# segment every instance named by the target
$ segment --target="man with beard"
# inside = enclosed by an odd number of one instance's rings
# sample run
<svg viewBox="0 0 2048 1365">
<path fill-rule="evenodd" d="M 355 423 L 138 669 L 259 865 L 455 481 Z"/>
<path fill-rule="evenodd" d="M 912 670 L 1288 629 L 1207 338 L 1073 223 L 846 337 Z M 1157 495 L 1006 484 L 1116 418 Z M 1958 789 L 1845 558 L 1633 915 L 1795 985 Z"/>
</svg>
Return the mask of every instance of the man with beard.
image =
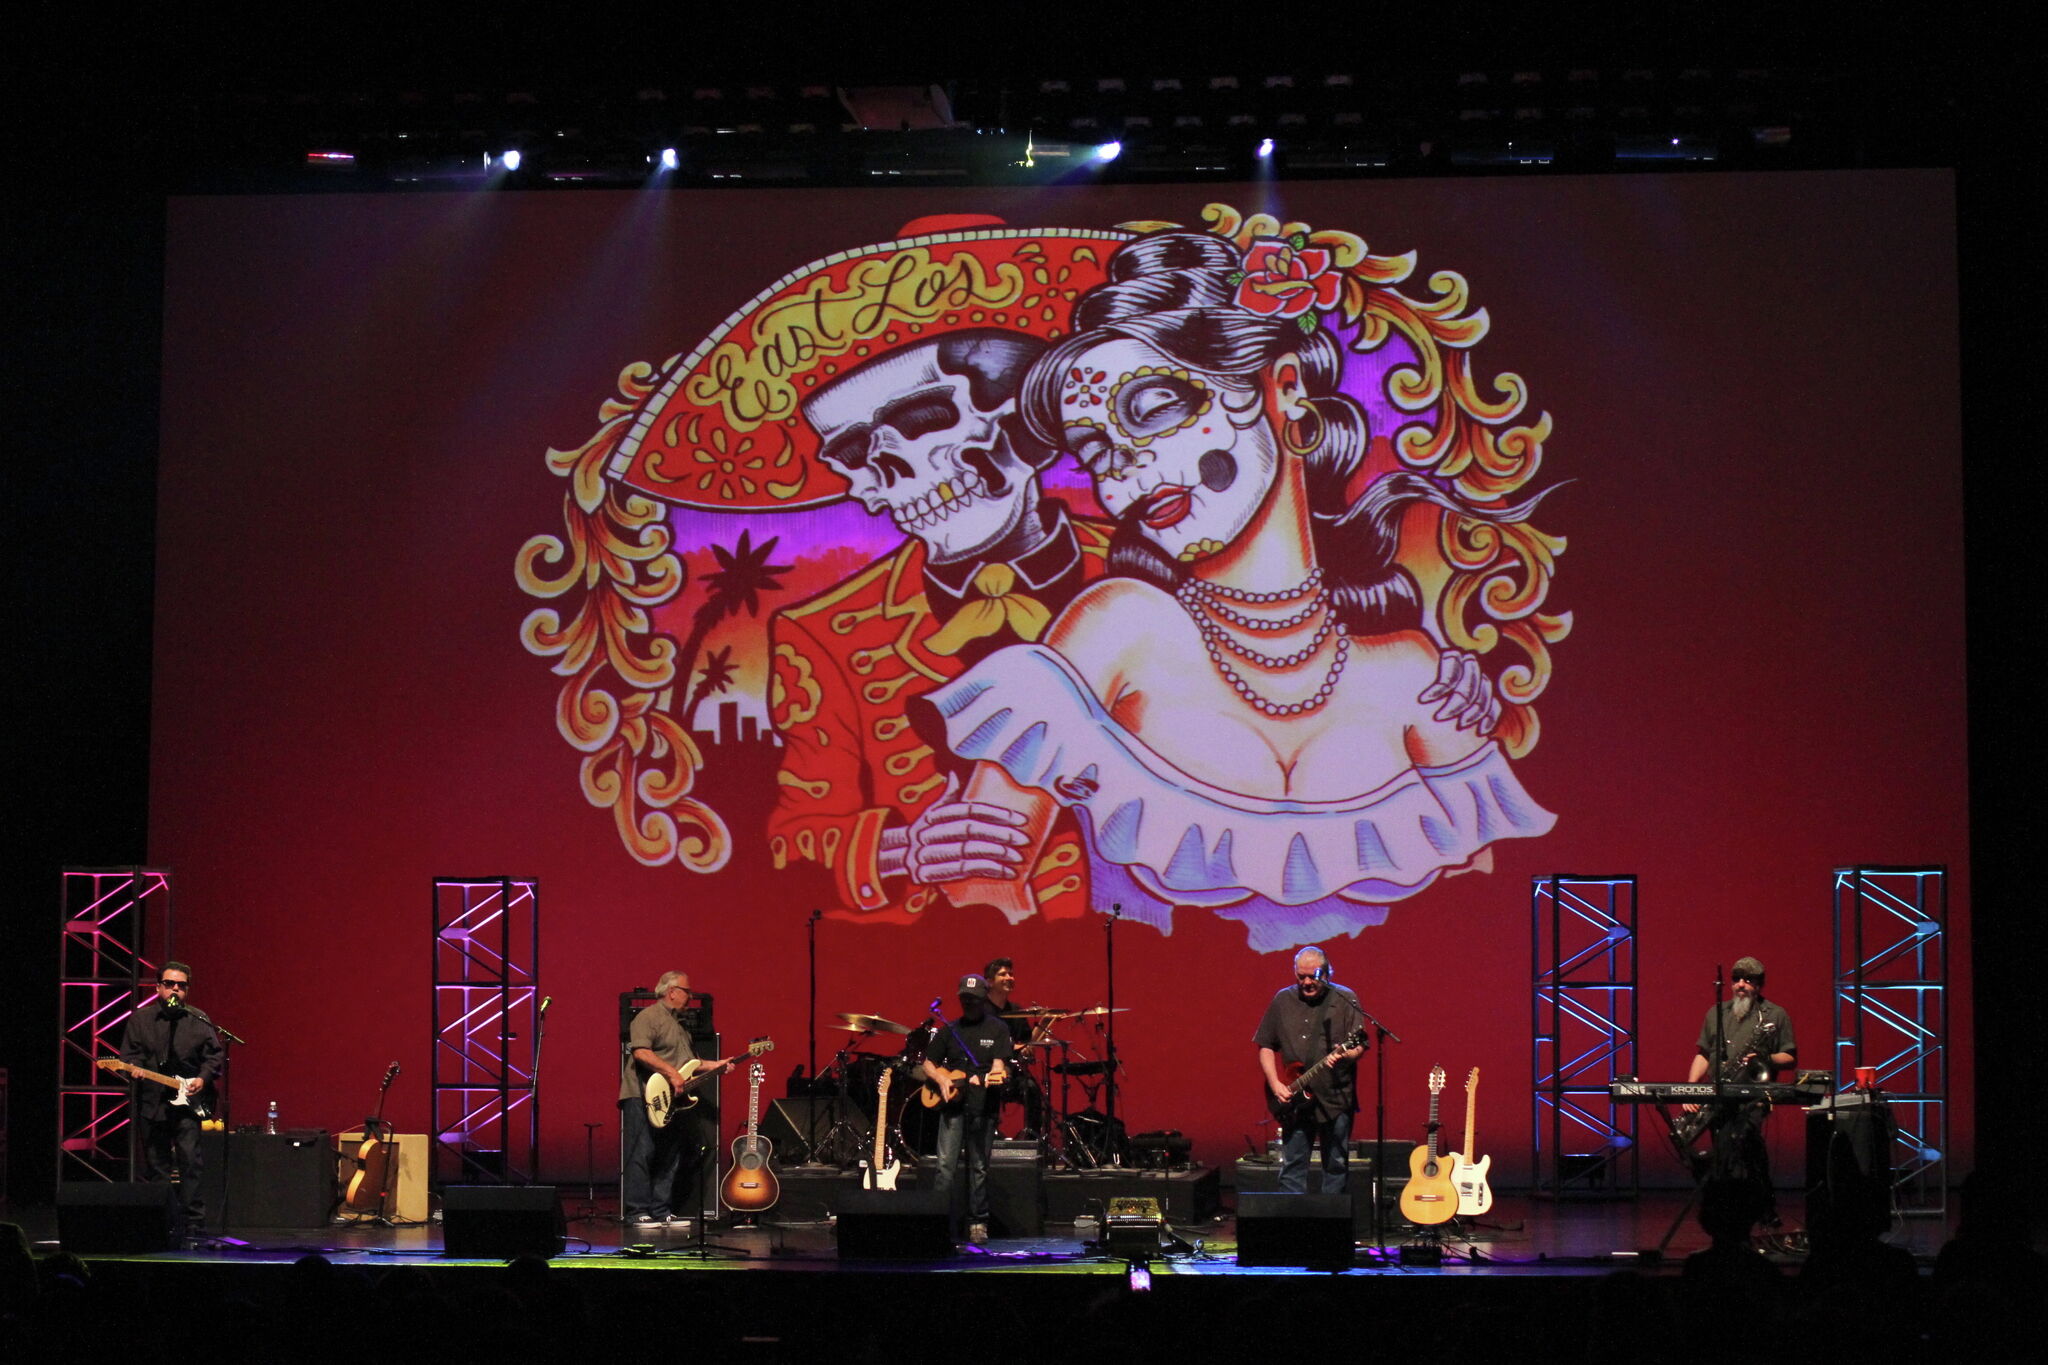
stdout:
<svg viewBox="0 0 2048 1365">
<path fill-rule="evenodd" d="M 1733 995 L 1705 1015 L 1687 1081 L 1696 1083 L 1713 1079 L 1735 1082 L 1768 1082 L 1778 1070 L 1795 1065 L 1796 1045 L 1791 1019 L 1783 1007 L 1764 998 L 1765 967 L 1754 956 L 1743 956 L 1732 966 Z M 1709 1169 L 1716 1175 L 1756 1182 L 1768 1196 L 1771 1176 L 1761 1127 L 1770 1112 L 1767 1103 L 1733 1106 L 1729 1113 L 1711 1127 L 1713 1148 Z M 1686 1112 L 1696 1112 L 1698 1105 L 1686 1105 Z M 1774 1211 L 1762 1221 L 1775 1223 Z"/>
<path fill-rule="evenodd" d="M 1333 989 L 1325 977 L 1328 956 L 1317 946 L 1302 947 L 1294 959 L 1294 984 L 1275 993 L 1253 1038 L 1273 1110 L 1280 1123 L 1282 1151 L 1279 1187 L 1282 1192 L 1305 1193 L 1311 1148 L 1319 1141 L 1323 1147 L 1322 1193 L 1339 1194 L 1348 1191 L 1348 1141 L 1357 1106 L 1356 1063 L 1365 1046 L 1345 1044 L 1365 1023 L 1355 997 L 1345 989 Z M 1333 1065 L 1298 1100 L 1289 1097 L 1290 1081 L 1282 1076 L 1283 1065 L 1297 1075 L 1329 1058 Z"/>
</svg>

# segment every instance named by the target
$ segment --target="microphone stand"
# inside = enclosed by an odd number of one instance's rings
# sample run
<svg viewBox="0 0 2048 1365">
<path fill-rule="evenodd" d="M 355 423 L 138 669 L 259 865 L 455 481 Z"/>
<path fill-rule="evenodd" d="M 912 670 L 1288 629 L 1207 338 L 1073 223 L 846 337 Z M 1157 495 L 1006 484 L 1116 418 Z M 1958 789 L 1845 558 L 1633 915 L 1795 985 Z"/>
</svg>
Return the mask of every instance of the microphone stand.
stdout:
<svg viewBox="0 0 2048 1365">
<path fill-rule="evenodd" d="M 1374 1028 L 1378 1044 L 1375 1048 L 1375 1146 L 1371 1180 L 1371 1227 L 1374 1249 L 1379 1252 L 1384 1248 L 1382 1217 L 1382 1186 L 1385 1149 L 1385 1044 L 1390 1041 L 1397 1044 L 1403 1041 L 1361 1004 L 1359 1012 Z"/>
<path fill-rule="evenodd" d="M 1105 1034 L 1105 1124 L 1104 1139 L 1111 1158 L 1109 1164 L 1114 1167 L 1122 1166 L 1122 1146 L 1117 1139 L 1116 1103 L 1119 1085 L 1119 1063 L 1115 1040 L 1115 974 L 1114 929 L 1121 916 L 1121 904 L 1114 902 L 1104 922 L 1107 987 L 1107 1022 Z"/>
<path fill-rule="evenodd" d="M 817 1065 L 817 925 L 822 917 L 822 911 L 814 907 L 810 912 L 807 921 L 807 939 L 809 974 L 809 1011 L 808 1078 L 810 1103 L 807 1107 L 806 1155 L 804 1164 L 817 1164 L 817 1107 L 816 1103 Z"/>
<path fill-rule="evenodd" d="M 536 1170 L 526 1173 L 526 1183 L 531 1184 L 537 1179 L 539 1159 L 539 1121 L 540 1065 L 545 1033 L 545 1018 L 552 996 L 543 996 L 536 1013 L 535 1032 L 530 1078 L 530 1103 L 529 1118 L 535 1138 L 534 1163 Z"/>
<path fill-rule="evenodd" d="M 1714 994 L 1710 1012 L 1714 1020 L 1715 1045 L 1709 1079 L 1717 1095 L 1707 1103 L 1718 1111 L 1726 1047 L 1725 1020 L 1722 1004 L 1725 991 L 1725 979 L 1721 963 L 1715 966 Z M 1692 1167 L 1685 1148 L 1680 1148 L 1680 1157 L 1687 1160 L 1694 1182 L 1691 1192 L 1656 1248 L 1659 1256 L 1665 1251 L 1701 1196 L 1706 1176 L 1712 1169 L 1711 1163 L 1705 1171 Z M 1708 1123 L 1708 1137 L 1710 1145 L 1718 1141 L 1718 1134 L 1713 1131 L 1714 1123 Z"/>
</svg>

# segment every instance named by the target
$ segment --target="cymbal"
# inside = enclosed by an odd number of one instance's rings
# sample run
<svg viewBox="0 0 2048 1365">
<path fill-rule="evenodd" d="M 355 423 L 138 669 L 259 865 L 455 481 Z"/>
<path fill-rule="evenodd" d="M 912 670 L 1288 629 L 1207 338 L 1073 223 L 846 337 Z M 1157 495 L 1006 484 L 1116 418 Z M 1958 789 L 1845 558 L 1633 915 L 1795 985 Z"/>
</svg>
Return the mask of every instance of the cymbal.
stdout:
<svg viewBox="0 0 2048 1365">
<path fill-rule="evenodd" d="M 1001 1013 L 998 1017 L 1006 1019 L 1062 1019 L 1072 1017 L 1080 1012 L 1041 1007 Z"/>
<path fill-rule="evenodd" d="M 836 1017 L 845 1022 L 837 1027 L 856 1032 L 876 1032 L 906 1035 L 912 1031 L 909 1027 L 881 1017 L 867 1014 L 840 1012 Z"/>
<path fill-rule="evenodd" d="M 1129 1012 L 1132 1007 L 1116 1007 L 1112 1009 L 1107 1006 L 1098 1006 L 1074 1012 L 1074 1017 L 1097 1016 L 1118 1012 Z"/>
</svg>

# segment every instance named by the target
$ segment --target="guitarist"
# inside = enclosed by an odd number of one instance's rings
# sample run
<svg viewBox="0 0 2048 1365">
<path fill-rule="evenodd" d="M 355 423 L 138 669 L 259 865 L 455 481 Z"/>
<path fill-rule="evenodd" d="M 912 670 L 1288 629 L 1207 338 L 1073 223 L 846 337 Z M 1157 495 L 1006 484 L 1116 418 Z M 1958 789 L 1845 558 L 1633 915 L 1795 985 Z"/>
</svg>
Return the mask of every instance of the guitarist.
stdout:
<svg viewBox="0 0 2048 1365">
<path fill-rule="evenodd" d="M 619 1105 L 625 1153 L 621 1214 L 638 1230 L 685 1225 L 691 1220 L 674 1209 L 674 1196 L 678 1185 L 692 1192 L 707 1148 L 694 1114 L 676 1116 L 661 1129 L 650 1123 L 642 1097 L 647 1078 L 659 1073 L 680 1090 L 685 1080 L 680 1067 L 696 1058 L 682 1018 L 693 998 L 686 972 L 668 970 L 656 982 L 657 1002 L 638 1011 L 630 1024 L 625 1046 Z M 707 1066 L 696 1073 L 700 1077 L 713 1069 Z"/>
<path fill-rule="evenodd" d="M 183 1093 L 195 1097 L 216 1079 L 223 1064 L 223 1049 L 216 1030 L 205 1014 L 187 1004 L 192 972 L 188 964 L 170 960 L 159 972 L 153 997 L 127 1019 L 119 1055 L 123 1062 L 183 1079 Z M 135 1111 L 140 1124 L 146 1177 L 150 1182 L 175 1181 L 182 1215 L 181 1240 L 196 1236 L 204 1214 L 201 1180 L 200 1117 L 192 1107 L 174 1104 L 175 1092 L 154 1082 L 140 1081 L 135 1086 Z"/>
<path fill-rule="evenodd" d="M 1731 997 L 1706 1013 L 1687 1080 L 1695 1083 L 1715 1079 L 1717 1061 L 1720 1081 L 1769 1081 L 1778 1070 L 1796 1065 L 1796 1044 L 1791 1020 L 1783 1007 L 1764 997 L 1764 967 L 1756 957 L 1746 955 L 1733 963 Z M 1767 1103 L 1740 1104 L 1710 1129 L 1713 1144 L 1709 1173 L 1759 1185 L 1766 1199 L 1764 1225 L 1776 1226 L 1767 1151 L 1761 1128 L 1771 1109 Z M 1686 1105 L 1686 1112 L 1696 1111 L 1697 1105 Z"/>
<path fill-rule="evenodd" d="M 1001 1099 L 1000 1090 L 1007 1078 L 1015 1055 L 1010 1025 L 988 1008 L 989 986 L 986 977 L 971 973 L 960 978 L 957 991 L 962 1013 L 958 1019 L 938 1025 L 921 1064 L 942 1103 L 936 1160 L 935 1189 L 951 1192 L 963 1160 L 967 1170 L 966 1206 L 967 1240 L 976 1245 L 987 1242 L 990 1215 L 988 1175 Z"/>
<path fill-rule="evenodd" d="M 1348 1139 L 1357 1108 L 1356 1065 L 1364 1046 L 1343 1047 L 1342 1042 L 1364 1028 L 1364 1018 L 1353 995 L 1328 981 L 1328 957 L 1319 947 L 1303 947 L 1294 957 L 1294 984 L 1273 996 L 1254 1036 L 1261 1067 L 1281 1133 L 1282 1153 L 1279 1187 L 1282 1192 L 1305 1193 L 1311 1148 L 1319 1141 L 1323 1150 L 1323 1193 L 1345 1193 L 1348 1188 Z M 1329 1057 L 1335 1060 L 1304 1096 L 1290 1097 L 1291 1078 Z"/>
</svg>

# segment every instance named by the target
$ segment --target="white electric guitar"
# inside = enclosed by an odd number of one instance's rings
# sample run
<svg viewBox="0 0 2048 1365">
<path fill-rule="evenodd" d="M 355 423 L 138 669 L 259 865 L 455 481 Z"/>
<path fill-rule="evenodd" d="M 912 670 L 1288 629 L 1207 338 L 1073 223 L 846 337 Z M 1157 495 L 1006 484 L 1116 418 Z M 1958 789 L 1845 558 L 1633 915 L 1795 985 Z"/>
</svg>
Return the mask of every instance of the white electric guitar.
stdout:
<svg viewBox="0 0 2048 1365">
<path fill-rule="evenodd" d="M 728 1058 L 709 1063 L 693 1059 L 682 1064 L 678 1069 L 682 1078 L 681 1086 L 672 1086 L 664 1074 L 655 1072 L 644 1082 L 643 1097 L 650 1125 L 657 1129 L 665 1127 L 676 1111 L 687 1110 L 699 1101 L 694 1089 L 743 1057 L 757 1057 L 774 1049 L 774 1042 L 764 1035 L 752 1041 L 744 1052 Z"/>
<path fill-rule="evenodd" d="M 901 1163 L 887 1149 L 889 1091 L 894 1067 L 884 1067 L 879 1081 L 873 1154 L 871 1162 L 867 1163 L 863 1175 L 863 1188 L 892 1191 L 896 1189 Z"/>
<path fill-rule="evenodd" d="M 1457 1214 L 1461 1216 L 1480 1215 L 1490 1210 L 1493 1197 L 1486 1177 L 1491 1164 L 1490 1154 L 1474 1162 L 1476 1097 L 1480 1069 L 1473 1067 L 1469 1074 L 1467 1084 L 1467 1111 L 1463 1150 L 1452 1155 L 1453 1179 L 1458 1195 Z"/>
<path fill-rule="evenodd" d="M 211 1119 L 210 1107 L 204 1102 L 202 1089 L 187 1090 L 193 1078 L 170 1076 L 136 1066 L 118 1059 L 105 1057 L 94 1060 L 98 1068 L 154 1082 L 172 1089 L 175 1093 L 168 1102 L 171 1106 L 188 1108 L 203 1122 Z"/>
</svg>

